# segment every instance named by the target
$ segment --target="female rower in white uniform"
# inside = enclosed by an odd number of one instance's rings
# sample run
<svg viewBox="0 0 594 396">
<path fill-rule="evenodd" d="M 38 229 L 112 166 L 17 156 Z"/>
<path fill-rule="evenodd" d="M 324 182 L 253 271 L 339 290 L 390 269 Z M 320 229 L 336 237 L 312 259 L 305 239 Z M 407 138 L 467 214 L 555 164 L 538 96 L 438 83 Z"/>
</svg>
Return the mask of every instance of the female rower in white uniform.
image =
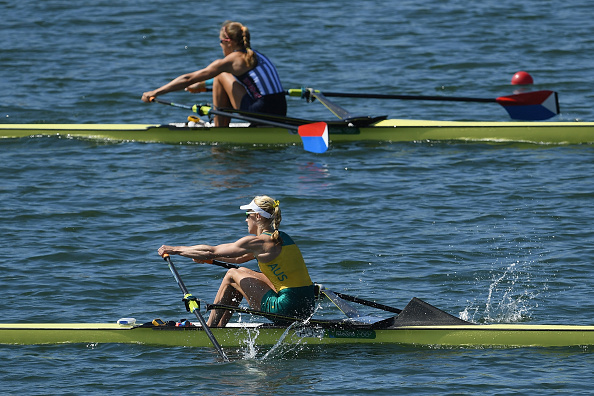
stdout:
<svg viewBox="0 0 594 396">
<path fill-rule="evenodd" d="M 220 31 L 220 44 L 225 58 L 216 60 L 203 69 L 182 75 L 169 82 L 156 90 L 145 92 L 142 97 L 143 102 L 150 102 L 152 98 L 174 91 L 185 89 L 191 92 L 204 92 L 207 86 L 212 84 L 213 98 L 213 104 L 215 108 L 232 108 L 262 113 L 266 113 L 285 116 L 287 111 L 286 96 L 277 71 L 275 67 L 267 57 L 251 48 L 249 29 L 238 22 L 226 21 Z M 215 126 L 228 126 L 230 121 L 229 117 L 215 116 Z"/>
<path fill-rule="evenodd" d="M 305 319 L 313 313 L 315 301 L 313 284 L 299 248 L 287 234 L 278 230 L 281 220 L 281 211 L 278 202 L 267 196 L 257 196 L 247 205 L 239 207 L 246 212 L 246 219 L 249 235 L 231 243 L 214 246 L 205 245 L 185 246 L 161 246 L 158 250 L 159 255 L 168 254 L 176 254 L 193 259 L 198 262 L 208 262 L 215 259 L 231 263 L 243 263 L 256 258 L 261 272 L 259 272 L 243 267 L 228 270 L 215 297 L 215 304 L 238 306 L 244 297 L 252 308 L 266 312 Z M 209 327 L 224 327 L 230 320 L 232 312 L 220 309 L 212 311 L 207 323 Z"/>
</svg>

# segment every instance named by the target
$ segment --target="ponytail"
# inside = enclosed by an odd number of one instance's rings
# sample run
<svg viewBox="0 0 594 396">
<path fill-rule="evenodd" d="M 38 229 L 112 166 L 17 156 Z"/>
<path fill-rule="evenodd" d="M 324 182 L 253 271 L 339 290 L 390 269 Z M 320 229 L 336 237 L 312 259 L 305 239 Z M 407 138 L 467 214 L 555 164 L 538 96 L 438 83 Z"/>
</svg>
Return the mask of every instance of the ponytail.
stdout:
<svg viewBox="0 0 594 396">
<path fill-rule="evenodd" d="M 272 223 L 271 223 L 274 230 L 272 237 L 275 242 L 276 243 L 280 243 L 281 239 L 280 238 L 279 228 L 281 220 L 282 220 L 280 207 L 279 205 L 279 201 L 274 201 L 275 206 L 274 207 L 274 212 L 272 218 Z"/>
<path fill-rule="evenodd" d="M 251 49 L 250 38 L 250 34 L 248 29 L 246 26 L 242 26 L 241 31 L 242 29 L 242 33 L 243 45 L 246 50 L 246 56 L 245 60 L 248 67 L 252 68 L 256 66 L 256 59 L 254 51 Z"/>
</svg>

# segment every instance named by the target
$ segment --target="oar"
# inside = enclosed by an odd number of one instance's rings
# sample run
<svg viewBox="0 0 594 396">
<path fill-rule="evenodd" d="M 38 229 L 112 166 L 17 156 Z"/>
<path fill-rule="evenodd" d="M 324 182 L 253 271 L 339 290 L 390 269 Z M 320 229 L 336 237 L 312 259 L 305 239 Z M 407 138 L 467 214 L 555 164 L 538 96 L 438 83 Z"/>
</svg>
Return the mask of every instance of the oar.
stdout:
<svg viewBox="0 0 594 396">
<path fill-rule="evenodd" d="M 321 93 L 327 97 L 337 97 L 381 99 L 435 101 L 477 102 L 482 103 L 497 103 L 504 107 L 512 119 L 523 120 L 546 120 L 560 113 L 557 92 L 546 90 L 522 93 L 494 98 L 453 97 L 443 96 L 407 95 L 376 94 L 366 93 L 354 93 L 322 92 L 316 90 L 306 89 L 288 89 L 287 94 L 291 96 L 301 97 L 311 101 L 312 93 Z"/>
<path fill-rule="evenodd" d="M 199 105 L 189 106 L 152 98 L 151 101 L 162 104 L 187 109 L 192 111 L 201 116 L 216 115 L 240 119 L 250 122 L 268 125 L 297 131 L 302 140 L 303 145 L 305 150 L 314 153 L 323 153 L 327 151 L 328 147 L 328 125 L 324 122 L 316 122 L 298 126 L 279 122 L 263 118 L 259 118 L 215 109 L 209 106 Z"/>
<path fill-rule="evenodd" d="M 385 311 L 399 314 L 401 311 L 400 309 L 392 307 L 382 304 L 362 299 L 349 295 L 343 293 L 328 291 L 343 299 L 344 300 L 367 306 Z M 241 267 L 233 264 L 220 261 L 216 260 L 212 260 L 205 263 L 216 265 L 224 268 L 231 269 L 237 269 Z M 327 290 L 322 286 L 323 291 Z M 331 300 L 330 296 L 326 296 Z"/>
<path fill-rule="evenodd" d="M 371 301 L 365 300 L 352 296 L 337 292 L 334 292 L 337 296 L 345 300 L 378 309 L 399 314 L 403 311 L 402 310 L 382 304 Z"/>
<path fill-rule="evenodd" d="M 174 265 L 173 264 L 169 254 L 164 254 L 163 257 L 167 262 L 170 269 L 178 285 L 184 294 L 184 298 L 191 313 L 194 313 L 211 342 L 223 360 L 228 362 L 229 360 L 211 331 L 199 310 L 199 306 L 195 297 L 191 295 L 182 280 Z"/>
<path fill-rule="evenodd" d="M 321 94 L 327 97 L 336 97 L 401 100 L 436 101 L 474 102 L 483 103 L 498 103 L 506 110 L 512 119 L 530 121 L 545 120 L 560 114 L 560 108 L 558 98 L 558 93 L 554 91 L 546 90 L 522 93 L 492 98 L 459 97 L 416 95 L 405 95 L 362 93 L 353 93 L 323 92 L 309 88 L 287 89 L 286 94 L 290 96 L 304 98 L 312 102 L 316 97 L 331 111 L 341 119 L 347 119 L 353 115 L 333 103 L 334 108 L 330 107 L 321 99 L 317 97 L 314 93 Z"/>
</svg>

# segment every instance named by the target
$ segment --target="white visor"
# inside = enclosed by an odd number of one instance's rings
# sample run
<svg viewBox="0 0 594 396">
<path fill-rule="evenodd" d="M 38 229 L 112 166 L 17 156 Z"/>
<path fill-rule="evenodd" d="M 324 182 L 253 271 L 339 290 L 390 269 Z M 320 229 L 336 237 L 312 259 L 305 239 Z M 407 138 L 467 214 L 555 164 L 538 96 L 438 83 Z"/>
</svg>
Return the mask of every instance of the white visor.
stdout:
<svg viewBox="0 0 594 396">
<path fill-rule="evenodd" d="M 262 216 L 268 219 L 269 219 L 273 216 L 271 214 L 265 211 L 261 208 L 252 200 L 250 203 L 251 204 L 240 206 L 241 211 L 242 210 L 250 210 L 261 215 Z"/>
</svg>

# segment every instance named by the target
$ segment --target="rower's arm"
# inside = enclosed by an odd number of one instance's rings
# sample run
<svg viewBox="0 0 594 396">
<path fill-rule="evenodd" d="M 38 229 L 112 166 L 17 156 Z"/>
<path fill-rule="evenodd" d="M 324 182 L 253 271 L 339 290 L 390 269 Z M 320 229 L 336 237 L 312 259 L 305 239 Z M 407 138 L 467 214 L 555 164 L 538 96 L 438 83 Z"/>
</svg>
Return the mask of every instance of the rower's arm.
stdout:
<svg viewBox="0 0 594 396">
<path fill-rule="evenodd" d="M 250 253 L 239 257 L 220 257 L 216 259 L 227 263 L 237 264 L 241 264 L 255 259 L 254 255 Z"/>
<path fill-rule="evenodd" d="M 246 236 L 235 242 L 213 246 L 207 245 L 181 246 L 170 246 L 164 245 L 160 247 L 158 251 L 159 255 L 168 254 L 175 254 L 201 261 L 206 261 L 216 259 L 221 259 L 231 263 L 242 263 L 255 258 L 262 248 L 262 243 L 256 236 Z"/>
</svg>

